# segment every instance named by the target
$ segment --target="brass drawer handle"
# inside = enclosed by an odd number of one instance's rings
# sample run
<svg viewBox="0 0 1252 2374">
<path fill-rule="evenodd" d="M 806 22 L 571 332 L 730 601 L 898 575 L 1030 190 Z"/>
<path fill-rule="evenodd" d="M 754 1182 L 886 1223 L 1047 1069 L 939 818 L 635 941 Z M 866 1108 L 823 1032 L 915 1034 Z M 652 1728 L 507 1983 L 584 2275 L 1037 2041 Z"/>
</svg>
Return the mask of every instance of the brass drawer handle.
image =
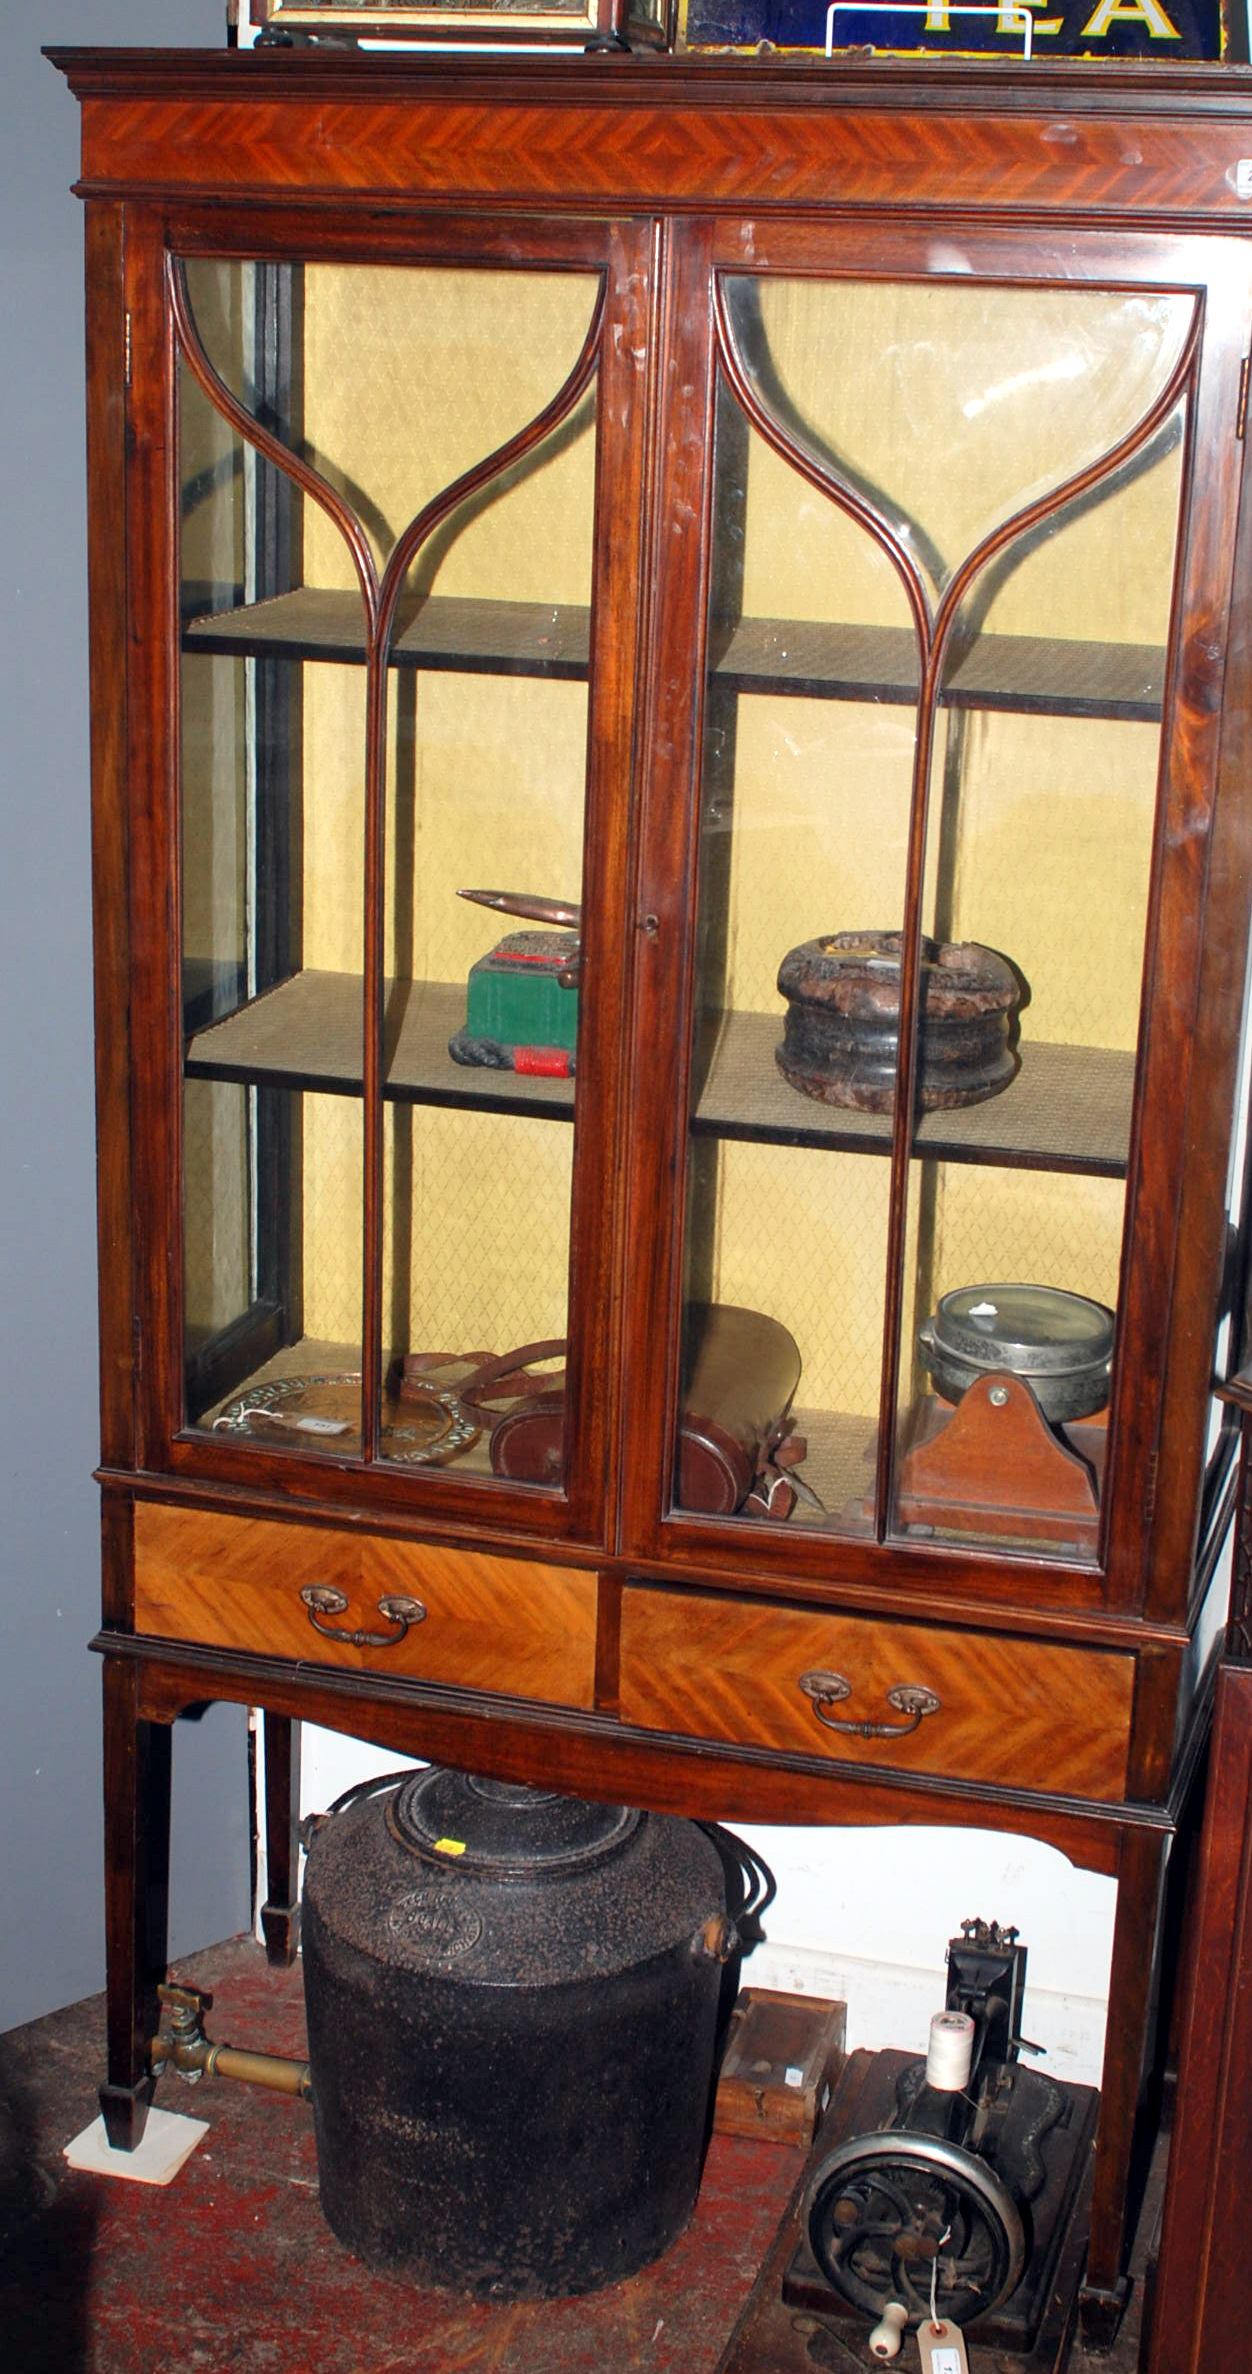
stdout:
<svg viewBox="0 0 1252 2374">
<path fill-rule="evenodd" d="M 827 1709 L 851 1695 L 852 1685 L 843 1675 L 823 1670 L 812 1670 L 799 1677 L 798 1687 L 812 1701 L 815 1714 L 824 1725 L 832 1730 L 866 1739 L 905 1737 L 917 1729 L 923 1717 L 940 1711 L 942 1701 L 933 1691 L 921 1685 L 895 1684 L 886 1693 L 888 1705 L 910 1718 L 902 1723 L 852 1721 L 832 1716 Z"/>
<path fill-rule="evenodd" d="M 336 1587 L 308 1585 L 301 1588 L 300 1596 L 308 1611 L 310 1623 L 325 1637 L 357 1647 L 386 1647 L 397 1645 L 404 1639 L 410 1626 L 425 1621 L 426 1607 L 414 1598 L 396 1595 L 384 1596 L 377 1602 L 379 1613 L 398 1629 L 387 1632 L 373 1632 L 339 1627 L 323 1621 L 324 1617 L 343 1613 L 348 1607 L 347 1595 Z"/>
</svg>

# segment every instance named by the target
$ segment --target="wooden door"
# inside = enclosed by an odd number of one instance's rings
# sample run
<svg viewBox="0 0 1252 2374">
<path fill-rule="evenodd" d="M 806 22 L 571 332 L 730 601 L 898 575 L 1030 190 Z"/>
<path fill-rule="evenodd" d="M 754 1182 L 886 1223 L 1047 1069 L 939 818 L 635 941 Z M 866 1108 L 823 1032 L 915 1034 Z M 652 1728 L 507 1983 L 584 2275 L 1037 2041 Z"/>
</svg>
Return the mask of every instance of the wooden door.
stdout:
<svg viewBox="0 0 1252 2374">
<path fill-rule="evenodd" d="M 1247 835 L 1236 771 L 1241 729 L 1223 735 L 1218 690 L 1244 663 L 1227 655 L 1249 295 L 1245 252 L 1232 240 L 788 220 L 743 225 L 725 218 L 674 223 L 663 385 L 685 393 L 670 409 L 661 513 L 705 526 L 664 546 L 649 743 L 643 900 L 658 922 L 641 970 L 636 1072 L 650 1086 L 635 1149 L 630 1378 L 642 1416 L 627 1535 L 637 1552 L 766 1577 L 948 1587 L 1045 1606 L 1139 1605 L 1150 1573 L 1158 1610 L 1182 1614 L 1194 1544 L 1221 1273 L 1238 999 L 1223 950 L 1246 934 L 1246 892 L 1230 862 Z M 779 1389 L 721 1403 L 764 1475 L 735 1507 L 717 1507 L 689 1487 L 686 1443 L 729 1312 Z M 799 1383 L 775 1354 L 780 1329 L 795 1351 Z"/>
<path fill-rule="evenodd" d="M 131 742 L 139 1055 L 134 1113 L 144 1265 L 143 1462 L 341 1503 L 356 1498 L 528 1537 L 604 1539 L 611 1505 L 623 982 L 639 498 L 648 253 L 633 224 L 416 220 L 349 234 L 261 207 L 244 219 L 152 209 L 127 249 L 132 338 L 132 648 L 144 650 Z M 541 1402 L 526 1457 L 500 1457 L 499 1420 Z"/>
</svg>

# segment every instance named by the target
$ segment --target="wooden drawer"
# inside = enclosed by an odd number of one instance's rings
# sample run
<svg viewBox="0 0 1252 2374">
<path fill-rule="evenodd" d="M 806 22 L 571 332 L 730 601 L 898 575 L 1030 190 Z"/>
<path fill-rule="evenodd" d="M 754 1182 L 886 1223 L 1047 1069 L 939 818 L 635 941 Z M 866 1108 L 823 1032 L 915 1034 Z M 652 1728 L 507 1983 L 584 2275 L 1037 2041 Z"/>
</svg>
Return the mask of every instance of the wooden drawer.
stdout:
<svg viewBox="0 0 1252 2374">
<path fill-rule="evenodd" d="M 431 1680 L 579 1707 L 592 1705 L 597 1595 L 596 1576 L 551 1565 L 265 1519 L 234 1517 L 140 1502 L 135 1507 L 135 1619 L 137 1631 L 165 1638 L 369 1672 Z M 404 1627 L 379 1607 L 391 1596 L 418 1601 L 426 1613 Z M 315 1612 L 301 1596 L 303 1588 L 341 1593 L 347 1606 Z M 382 1637 L 382 1646 L 341 1637 L 356 1631 Z"/>
<path fill-rule="evenodd" d="M 630 1586 L 623 1593 L 620 1692 L 621 1719 L 651 1729 L 925 1773 L 1112 1802 L 1124 1794 L 1135 1668 L 1133 1655 L 955 1630 L 779 1608 L 757 1602 Z M 910 1714 L 888 1702 L 891 1689 L 918 1685 L 941 1702 L 909 1729 Z M 847 1695 L 824 1703 L 825 1720 L 801 1678 L 825 1673 L 841 1676 L 851 1685 Z M 866 1739 L 832 1724 L 891 1723 L 893 1735 Z"/>
</svg>

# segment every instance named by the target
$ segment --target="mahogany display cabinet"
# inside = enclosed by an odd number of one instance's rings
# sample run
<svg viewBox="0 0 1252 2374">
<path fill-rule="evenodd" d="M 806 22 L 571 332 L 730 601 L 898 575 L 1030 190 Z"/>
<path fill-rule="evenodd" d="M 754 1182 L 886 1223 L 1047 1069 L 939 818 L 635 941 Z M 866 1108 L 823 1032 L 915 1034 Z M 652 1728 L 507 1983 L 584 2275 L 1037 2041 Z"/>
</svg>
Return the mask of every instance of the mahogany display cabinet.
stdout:
<svg viewBox="0 0 1252 2374">
<path fill-rule="evenodd" d="M 1245 1353 L 1239 1064 L 1249 900 L 1250 527 L 1243 423 L 1252 317 L 1252 79 L 1236 70 L 55 51 L 83 110 L 99 1076 L 110 2133 L 125 2144 L 143 2125 L 161 1965 L 172 1720 L 213 1698 L 266 1712 L 274 1951 L 295 1933 L 286 1770 L 301 1717 L 473 1771 L 653 1808 L 798 1824 L 975 1824 L 1035 1835 L 1118 1885 L 1086 2302 L 1116 2312 L 1166 1864 L 1205 1731 L 1207 1645 L 1220 1634 L 1237 1423 L 1212 1394 Z"/>
</svg>

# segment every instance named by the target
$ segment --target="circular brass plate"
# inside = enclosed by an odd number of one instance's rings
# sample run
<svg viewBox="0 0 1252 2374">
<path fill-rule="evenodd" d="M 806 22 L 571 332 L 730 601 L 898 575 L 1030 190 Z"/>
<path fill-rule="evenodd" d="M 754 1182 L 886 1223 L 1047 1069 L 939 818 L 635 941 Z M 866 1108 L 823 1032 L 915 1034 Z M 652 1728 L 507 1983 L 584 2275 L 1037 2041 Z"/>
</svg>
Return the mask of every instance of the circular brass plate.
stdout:
<svg viewBox="0 0 1252 2374">
<path fill-rule="evenodd" d="M 230 1402 L 214 1420 L 214 1428 L 272 1440 L 286 1439 L 329 1449 L 357 1447 L 360 1435 L 360 1372 L 341 1372 L 337 1374 L 275 1378 L 250 1388 Z M 382 1457 L 391 1463 L 441 1465 L 460 1454 L 477 1438 L 480 1428 L 468 1418 L 455 1394 L 431 1388 L 410 1386 L 402 1400 L 384 1396 L 380 1441 Z"/>
</svg>

